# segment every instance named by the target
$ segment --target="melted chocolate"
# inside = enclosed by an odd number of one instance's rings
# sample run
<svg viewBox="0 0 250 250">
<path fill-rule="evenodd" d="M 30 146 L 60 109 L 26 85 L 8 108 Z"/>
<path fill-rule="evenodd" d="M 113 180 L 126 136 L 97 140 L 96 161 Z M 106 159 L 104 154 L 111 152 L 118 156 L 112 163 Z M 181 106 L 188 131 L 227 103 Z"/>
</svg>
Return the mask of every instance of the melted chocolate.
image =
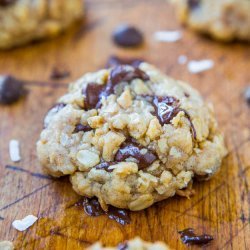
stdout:
<svg viewBox="0 0 250 250">
<path fill-rule="evenodd" d="M 62 69 L 55 67 L 52 71 L 50 77 L 52 80 L 57 79 L 62 79 L 70 76 L 70 72 L 68 70 Z"/>
<path fill-rule="evenodd" d="M 188 0 L 188 5 L 191 10 L 192 8 L 192 10 L 197 8 L 197 6 L 198 8 L 200 4 L 200 0 Z"/>
<path fill-rule="evenodd" d="M 146 73 L 138 68 L 136 68 L 126 65 L 119 65 L 111 70 L 111 72 L 108 81 L 106 85 L 101 85 L 94 83 L 89 83 L 83 93 L 86 96 L 85 101 L 85 107 L 87 110 L 95 108 L 100 108 L 101 104 L 100 101 L 102 97 L 107 97 L 112 94 L 114 93 L 115 86 L 120 83 L 123 82 L 129 82 L 136 78 L 144 80 L 149 80 L 149 78 Z"/>
<path fill-rule="evenodd" d="M 213 240 L 213 237 L 210 235 L 204 234 L 199 236 L 194 233 L 194 229 L 190 228 L 188 228 L 181 231 L 179 231 L 179 233 L 181 237 L 182 242 L 185 244 L 191 244 L 204 245 L 208 243 Z"/>
<path fill-rule="evenodd" d="M 90 216 L 95 216 L 93 217 L 104 215 L 106 214 L 110 219 L 114 220 L 120 224 L 123 225 L 129 224 L 130 222 L 129 212 L 123 209 L 116 208 L 110 205 L 107 212 L 102 209 L 99 202 L 97 198 L 90 198 L 84 197 L 83 201 L 76 203 L 76 206 L 83 206 L 85 213 Z"/>
<path fill-rule="evenodd" d="M 92 130 L 92 128 L 88 125 L 77 124 L 75 128 L 74 133 L 77 133 L 83 131 L 83 132 L 87 132 Z"/>
<path fill-rule="evenodd" d="M 128 158 L 131 157 L 135 158 L 138 162 L 139 169 L 143 169 L 149 167 L 157 158 L 157 157 L 153 152 L 146 149 L 148 151 L 144 154 L 142 154 L 141 151 L 144 148 L 136 144 L 129 142 L 125 143 L 124 143 L 120 149 L 118 151 L 115 156 L 115 160 L 118 162 L 120 162 L 124 161 Z"/>
<path fill-rule="evenodd" d="M 109 57 L 106 67 L 109 68 L 121 65 L 130 65 L 134 67 L 139 67 L 139 65 L 144 61 L 140 59 L 130 58 L 121 58 L 116 56 L 112 56 L 110 57 Z"/>
<path fill-rule="evenodd" d="M 141 32 L 135 27 L 127 25 L 121 25 L 117 27 L 113 33 L 113 39 L 116 44 L 123 47 L 129 47 L 138 46 L 142 44 L 143 42 L 143 36 Z"/>
<path fill-rule="evenodd" d="M 11 104 L 17 101 L 27 94 L 27 90 L 24 88 L 23 81 L 21 81 L 11 76 L 7 75 L 8 76 L 0 76 L 0 103 L 3 104 Z"/>
<path fill-rule="evenodd" d="M 8 6 L 15 3 L 17 0 L 0 0 L 0 6 L 5 6 L 3 7 Z"/>
</svg>

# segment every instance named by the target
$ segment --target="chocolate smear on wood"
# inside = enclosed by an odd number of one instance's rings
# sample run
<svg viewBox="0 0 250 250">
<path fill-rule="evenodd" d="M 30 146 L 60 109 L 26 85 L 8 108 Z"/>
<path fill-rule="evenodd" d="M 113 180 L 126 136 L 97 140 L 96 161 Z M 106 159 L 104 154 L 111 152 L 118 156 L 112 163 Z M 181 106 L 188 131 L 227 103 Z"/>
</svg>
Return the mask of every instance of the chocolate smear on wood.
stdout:
<svg viewBox="0 0 250 250">
<path fill-rule="evenodd" d="M 207 244 L 214 239 L 213 238 L 211 235 L 205 234 L 201 235 L 197 235 L 194 233 L 194 229 L 190 228 L 188 228 L 178 232 L 180 234 L 182 242 L 185 244 L 188 244 L 203 245 Z"/>
<path fill-rule="evenodd" d="M 123 225 L 129 224 L 130 222 L 130 220 L 129 211 L 111 206 L 110 205 L 107 211 L 105 211 L 102 209 L 100 204 L 97 198 L 96 197 L 90 198 L 84 197 L 83 200 L 80 201 L 75 204 L 78 207 L 83 207 L 85 212 L 87 215 L 95 217 L 103 215 L 107 215 L 110 219 L 114 220 L 120 224 Z"/>
</svg>

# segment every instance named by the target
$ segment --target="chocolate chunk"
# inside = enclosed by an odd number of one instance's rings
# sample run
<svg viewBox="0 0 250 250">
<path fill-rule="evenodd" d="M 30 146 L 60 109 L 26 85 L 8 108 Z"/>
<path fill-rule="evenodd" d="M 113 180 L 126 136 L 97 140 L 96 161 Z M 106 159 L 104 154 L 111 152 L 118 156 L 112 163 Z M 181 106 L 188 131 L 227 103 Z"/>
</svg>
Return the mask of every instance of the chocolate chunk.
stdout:
<svg viewBox="0 0 250 250">
<path fill-rule="evenodd" d="M 100 97 L 100 95 L 105 87 L 105 86 L 99 84 L 93 83 L 89 83 L 86 88 L 84 92 L 82 93 L 86 96 L 85 101 L 85 109 L 88 110 L 96 108 L 97 105 L 99 101 Z"/>
<path fill-rule="evenodd" d="M 204 234 L 199 236 L 194 233 L 194 229 L 190 228 L 188 228 L 181 231 L 179 231 L 179 233 L 181 237 L 182 242 L 185 244 L 189 244 L 204 245 L 208 243 L 213 240 L 213 237 L 210 235 Z"/>
<path fill-rule="evenodd" d="M 115 156 L 115 160 L 118 162 L 121 162 L 126 160 L 127 158 L 131 157 L 135 158 L 138 162 L 139 169 L 141 169 L 149 167 L 157 158 L 157 156 L 151 151 L 140 146 L 129 142 L 130 143 L 124 143 L 122 146 L 118 151 Z M 145 153 L 143 152 L 145 149 Z"/>
<path fill-rule="evenodd" d="M 44 128 L 47 128 L 50 121 L 53 116 L 66 106 L 66 104 L 62 103 L 58 103 L 54 105 L 47 113 L 44 120 Z"/>
<path fill-rule="evenodd" d="M 50 78 L 51 79 L 53 80 L 62 79 L 70 76 L 70 72 L 68 70 L 62 69 L 55 67 L 54 67 L 51 73 Z"/>
<path fill-rule="evenodd" d="M 162 124 L 160 125 L 169 124 L 172 119 L 178 114 L 179 110 L 179 100 L 176 99 L 176 98 L 169 96 L 154 96 L 152 103 L 154 107 L 156 112 L 156 117 L 157 115 L 159 122 Z"/>
<path fill-rule="evenodd" d="M 128 211 L 123 209 L 116 208 L 112 206 L 109 206 L 109 208 L 107 214 L 109 218 L 118 222 L 119 224 L 124 225 L 128 224 L 130 223 L 130 219 Z"/>
<path fill-rule="evenodd" d="M 92 130 L 92 128 L 88 125 L 77 124 L 75 128 L 74 133 L 77 133 L 83 131 L 83 132 L 87 132 Z"/>
<path fill-rule="evenodd" d="M 244 97 L 246 101 L 248 104 L 249 106 L 250 104 L 250 86 L 248 86 L 247 88 L 246 86 L 244 93 Z"/>
<path fill-rule="evenodd" d="M 99 202 L 96 198 L 89 198 L 85 197 L 83 201 L 83 206 L 85 213 L 89 215 L 90 216 L 94 216 L 94 217 L 98 216 L 106 214 L 105 213 L 105 212 L 101 207 L 101 206 Z"/>
<path fill-rule="evenodd" d="M 128 244 L 126 243 L 122 243 L 118 245 L 117 249 L 120 250 L 127 250 L 128 248 Z"/>
<path fill-rule="evenodd" d="M 116 56 L 113 56 L 109 57 L 106 67 L 109 68 L 121 65 L 130 65 L 134 67 L 139 67 L 139 66 L 143 61 L 144 60 L 133 58 L 121 58 Z"/>
<path fill-rule="evenodd" d="M 8 6 L 15 3 L 17 0 L 0 0 L 0 6 L 4 6 L 2 7 Z"/>
<path fill-rule="evenodd" d="M 149 78 L 147 74 L 143 71 L 138 68 L 126 65 L 119 65 L 111 70 L 111 72 L 108 81 L 106 85 L 102 85 L 94 83 L 89 83 L 83 93 L 86 96 L 85 101 L 85 106 L 86 110 L 92 109 L 95 108 L 100 108 L 101 104 L 100 101 L 104 96 L 105 98 L 114 93 L 115 86 L 120 83 L 123 82 L 129 82 L 133 80 L 134 79 L 141 79 L 145 81 L 149 80 Z"/>
<path fill-rule="evenodd" d="M 83 197 L 83 201 L 77 202 L 75 205 L 79 207 L 79 206 L 83 206 L 85 213 L 90 216 L 95 216 L 93 217 L 104 215 L 106 214 L 110 219 L 114 220 L 120 224 L 123 225 L 129 224 L 130 223 L 130 219 L 129 212 L 123 209 L 116 208 L 112 206 L 109 206 L 108 211 L 104 211 L 101 206 L 97 198 L 96 197 L 92 198 Z"/>
<path fill-rule="evenodd" d="M 26 95 L 27 91 L 24 87 L 23 82 L 11 76 L 0 76 L 0 103 L 5 104 L 11 104 L 17 101 L 25 95 Z"/>
<path fill-rule="evenodd" d="M 117 162 L 103 162 L 99 164 L 94 168 L 101 170 L 99 169 L 102 169 L 108 172 L 112 172 L 113 170 L 114 169 L 109 169 L 110 166 L 117 164 Z"/>
<path fill-rule="evenodd" d="M 198 8 L 200 4 L 200 0 L 188 0 L 188 5 L 191 10 L 192 8 L 192 10 L 197 8 L 197 6 Z"/>
<path fill-rule="evenodd" d="M 132 47 L 141 45 L 143 42 L 143 36 L 141 32 L 135 27 L 127 25 L 121 25 L 117 27 L 113 33 L 113 40 L 118 46 L 127 47 Z"/>
</svg>

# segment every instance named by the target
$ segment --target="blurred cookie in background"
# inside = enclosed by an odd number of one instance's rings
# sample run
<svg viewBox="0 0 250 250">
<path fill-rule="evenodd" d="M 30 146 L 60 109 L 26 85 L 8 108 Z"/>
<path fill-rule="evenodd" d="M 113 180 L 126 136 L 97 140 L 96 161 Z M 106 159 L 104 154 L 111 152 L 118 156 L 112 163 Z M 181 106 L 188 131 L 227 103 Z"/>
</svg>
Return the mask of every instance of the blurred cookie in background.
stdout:
<svg viewBox="0 0 250 250">
<path fill-rule="evenodd" d="M 83 0 L 55 0 L 51 1 L 41 0 L 0 0 L 0 49 L 8 49 L 25 44 L 32 41 L 57 35 L 70 26 L 74 22 L 82 17 L 84 12 L 83 4 Z"/>
<path fill-rule="evenodd" d="M 250 41 L 250 0 L 172 0 L 176 5 L 177 9 L 177 13 L 179 18 L 181 22 L 185 24 L 194 30 L 204 34 L 210 35 L 213 38 L 222 41 L 227 41 L 225 42 L 236 40 Z"/>
</svg>

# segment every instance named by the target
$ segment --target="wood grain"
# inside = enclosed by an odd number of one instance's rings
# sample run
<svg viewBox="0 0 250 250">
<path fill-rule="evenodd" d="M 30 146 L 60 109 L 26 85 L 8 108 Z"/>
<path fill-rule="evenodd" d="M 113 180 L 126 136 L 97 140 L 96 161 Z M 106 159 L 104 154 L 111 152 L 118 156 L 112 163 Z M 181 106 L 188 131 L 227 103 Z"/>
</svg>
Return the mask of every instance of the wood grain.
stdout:
<svg viewBox="0 0 250 250">
<path fill-rule="evenodd" d="M 27 85 L 30 91 L 26 99 L 10 107 L 0 106 L 0 240 L 13 240 L 17 249 L 81 249 L 98 240 L 106 244 L 114 245 L 120 242 L 138 235 L 148 241 L 164 240 L 174 249 L 187 249 L 181 242 L 177 231 L 191 226 L 199 232 L 205 232 L 213 235 L 216 239 L 205 249 L 250 249 L 250 195 L 249 191 L 250 173 L 250 126 L 249 121 L 250 109 L 242 97 L 242 91 L 246 85 L 250 83 L 250 47 L 246 44 L 220 44 L 199 36 L 180 26 L 176 20 L 172 6 L 164 0 L 90 0 L 86 1 L 87 15 L 84 22 L 85 26 L 77 27 L 57 38 L 10 51 L 0 52 L 0 74 L 10 73 L 18 77 L 30 81 Z M 146 210 L 131 214 L 132 221 L 130 225 L 122 226 L 104 216 L 93 218 L 87 216 L 73 205 L 80 198 L 72 190 L 67 178 L 55 180 L 50 178 L 42 172 L 36 157 L 35 144 L 39 136 L 44 115 L 58 97 L 65 93 L 68 81 L 74 80 L 86 72 L 96 70 L 104 66 L 108 57 L 114 55 L 140 57 L 152 63 L 171 76 L 188 82 L 201 91 L 207 101 L 213 101 L 220 126 L 225 134 L 229 155 L 225 160 L 219 173 L 211 181 L 194 184 L 196 195 L 190 199 L 175 197 L 157 204 Z M 111 34 L 115 26 L 124 22 L 135 24 L 144 32 L 146 42 L 140 49 L 121 49 L 114 46 L 111 40 Z M 200 59 L 209 58 L 215 61 L 215 68 L 204 73 L 192 75 L 188 72 L 186 66 L 177 64 L 178 55 L 187 55 L 189 59 Z M 183 29 L 183 39 L 175 43 L 160 43 L 153 40 L 153 32 L 165 29 Z M 29 214 L 38 215 L 39 221 L 24 233 L 18 232 L 11 226 L 12 220 L 22 218 Z M 8 141 L 15 138 L 21 142 L 22 161 L 13 168 L 8 153 Z M 58 84 L 49 83 L 50 73 L 54 66 L 63 66 L 71 71 L 71 77 Z M 40 85 L 37 81 L 46 83 Z"/>
</svg>

